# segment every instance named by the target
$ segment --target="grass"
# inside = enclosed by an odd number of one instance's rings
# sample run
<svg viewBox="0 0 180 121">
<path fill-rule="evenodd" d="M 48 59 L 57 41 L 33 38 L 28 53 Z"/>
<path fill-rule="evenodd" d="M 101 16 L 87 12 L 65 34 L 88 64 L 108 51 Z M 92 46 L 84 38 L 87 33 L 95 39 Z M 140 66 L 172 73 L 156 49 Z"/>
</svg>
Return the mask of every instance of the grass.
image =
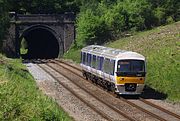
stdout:
<svg viewBox="0 0 180 121">
<path fill-rule="evenodd" d="M 80 62 L 81 55 L 80 54 L 81 50 L 80 49 L 72 48 L 66 52 L 63 57 L 66 59 L 68 59 L 72 60 L 77 63 L 81 63 Z"/>
<path fill-rule="evenodd" d="M 13 121 L 13 120 L 20 121 L 20 120 L 27 121 L 31 120 L 38 121 L 70 121 L 73 119 L 72 118 L 68 116 L 68 114 L 61 109 L 53 100 L 42 94 L 42 92 L 38 90 L 38 88 L 32 76 L 27 71 L 25 66 L 23 65 L 22 64 L 21 60 L 10 59 L 3 57 L 5 56 L 0 55 L 0 120 L 4 120 Z"/>
<path fill-rule="evenodd" d="M 124 38 L 108 43 L 105 44 L 105 46 L 127 50 L 134 51 L 142 54 L 146 57 L 147 61 L 147 72 L 146 85 L 147 85 L 158 91 L 168 95 L 168 100 L 175 102 L 180 102 L 180 53 L 180 22 L 176 22 L 176 23 L 165 26 L 163 26 L 156 28 L 155 29 L 143 32 L 140 32 L 135 35 L 130 37 Z M 77 62 L 81 61 L 80 60 L 80 50 L 76 50 L 74 49 L 65 54 L 64 58 L 69 59 L 71 59 Z"/>
<path fill-rule="evenodd" d="M 20 54 L 27 54 L 28 50 L 29 49 L 20 48 Z"/>
</svg>

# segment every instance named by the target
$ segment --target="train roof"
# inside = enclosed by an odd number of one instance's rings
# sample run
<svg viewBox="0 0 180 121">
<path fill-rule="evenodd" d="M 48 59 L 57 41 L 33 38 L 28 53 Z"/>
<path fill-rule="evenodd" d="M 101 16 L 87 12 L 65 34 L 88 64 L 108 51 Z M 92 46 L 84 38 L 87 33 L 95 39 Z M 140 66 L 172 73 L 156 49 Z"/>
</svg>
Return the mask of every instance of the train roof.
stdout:
<svg viewBox="0 0 180 121">
<path fill-rule="evenodd" d="M 82 50 L 82 52 L 86 52 L 88 53 L 97 55 L 113 59 L 134 59 L 145 60 L 145 57 L 142 55 L 138 53 L 130 51 L 123 50 L 112 48 L 102 46 L 96 45 L 92 45 L 82 48 L 81 52 Z"/>
</svg>

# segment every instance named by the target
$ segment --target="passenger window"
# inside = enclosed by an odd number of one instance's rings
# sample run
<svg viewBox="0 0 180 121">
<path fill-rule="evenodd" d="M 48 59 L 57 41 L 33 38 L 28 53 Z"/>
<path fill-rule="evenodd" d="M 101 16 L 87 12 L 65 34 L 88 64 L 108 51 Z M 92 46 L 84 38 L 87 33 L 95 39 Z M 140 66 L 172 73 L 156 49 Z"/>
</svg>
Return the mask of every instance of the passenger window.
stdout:
<svg viewBox="0 0 180 121">
<path fill-rule="evenodd" d="M 115 60 L 111 60 L 106 58 L 104 61 L 103 70 L 103 72 L 108 73 L 106 74 L 114 75 L 114 72 Z"/>
<path fill-rule="evenodd" d="M 86 62 L 86 53 L 83 53 L 83 64 L 87 63 Z"/>
<path fill-rule="evenodd" d="M 93 55 L 92 62 L 92 68 L 95 68 L 96 66 L 96 55 Z"/>
<path fill-rule="evenodd" d="M 88 53 L 87 56 L 87 66 L 91 66 L 91 54 Z"/>
<path fill-rule="evenodd" d="M 97 68 L 98 70 L 102 70 L 103 60 L 105 58 L 98 56 L 97 59 Z"/>
<path fill-rule="evenodd" d="M 104 64 L 104 68 L 103 69 L 105 73 L 109 74 L 110 72 L 109 63 L 110 61 L 111 60 L 106 58 Z"/>
<path fill-rule="evenodd" d="M 102 70 L 104 59 L 103 57 L 100 57 L 100 70 Z"/>
<path fill-rule="evenodd" d="M 114 75 L 115 64 L 115 60 L 111 60 L 110 63 L 110 74 L 113 75 Z"/>
</svg>

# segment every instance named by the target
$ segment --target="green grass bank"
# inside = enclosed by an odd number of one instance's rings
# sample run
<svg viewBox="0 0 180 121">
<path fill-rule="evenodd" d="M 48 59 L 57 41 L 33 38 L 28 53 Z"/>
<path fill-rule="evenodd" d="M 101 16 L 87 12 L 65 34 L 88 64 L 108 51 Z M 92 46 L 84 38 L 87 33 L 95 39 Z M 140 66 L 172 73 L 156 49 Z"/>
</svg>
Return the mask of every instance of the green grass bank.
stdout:
<svg viewBox="0 0 180 121">
<path fill-rule="evenodd" d="M 137 33 L 134 35 L 111 42 L 105 44 L 104 46 L 126 50 L 134 51 L 142 54 L 146 57 L 147 61 L 147 72 L 146 85 L 147 85 L 160 92 L 168 95 L 167 99 L 174 102 L 180 102 L 180 48 L 180 22 L 177 22 L 172 24 L 164 26 L 159 27 L 152 30 Z M 80 62 L 80 50 L 78 50 L 73 48 L 67 52 L 64 56 L 64 58 L 68 59 L 72 59 L 74 61 L 78 63 Z"/>
<path fill-rule="evenodd" d="M 23 65 L 22 64 L 21 60 L 11 59 L 5 58 L 4 56 L 0 55 L 0 120 L 12 121 L 16 120 L 17 121 L 23 120 L 21 121 L 31 121 L 29 120 L 38 121 L 69 121 L 73 120 L 72 118 L 68 116 L 68 114 L 63 111 L 53 100 L 42 94 L 42 93 L 38 88 L 33 78 L 28 72 L 25 66 Z"/>
</svg>

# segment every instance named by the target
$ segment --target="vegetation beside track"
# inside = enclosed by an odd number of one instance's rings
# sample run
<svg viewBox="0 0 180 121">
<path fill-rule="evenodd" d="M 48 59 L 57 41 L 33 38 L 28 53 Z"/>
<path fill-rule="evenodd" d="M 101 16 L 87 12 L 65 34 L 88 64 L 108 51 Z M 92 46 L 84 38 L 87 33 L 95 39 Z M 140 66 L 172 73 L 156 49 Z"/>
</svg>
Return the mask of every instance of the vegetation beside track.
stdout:
<svg viewBox="0 0 180 121">
<path fill-rule="evenodd" d="M 73 119 L 68 116 L 68 114 L 63 111 L 53 100 L 42 94 L 42 92 L 38 90 L 38 88 L 33 78 L 28 72 L 26 68 L 19 59 L 17 60 L 5 58 L 4 56 L 0 55 L 0 120 L 21 120 L 26 121 L 24 120 L 47 121 L 69 121 Z"/>
<path fill-rule="evenodd" d="M 107 43 L 106 44 L 105 46 L 116 48 L 133 51 L 138 52 L 142 54 L 146 57 L 147 61 L 147 74 L 146 85 L 147 85 L 158 91 L 167 95 L 168 100 L 176 102 L 180 102 L 180 73 L 180 40 L 180 22 L 176 22 L 176 23 L 165 26 L 163 26 L 156 28 L 155 29 L 143 32 L 140 32 L 135 35 L 128 37 L 120 39 L 119 40 Z M 64 56 L 64 58 L 68 59 L 72 59 L 74 61 L 78 63 L 80 62 L 80 49 L 71 48 Z"/>
</svg>

